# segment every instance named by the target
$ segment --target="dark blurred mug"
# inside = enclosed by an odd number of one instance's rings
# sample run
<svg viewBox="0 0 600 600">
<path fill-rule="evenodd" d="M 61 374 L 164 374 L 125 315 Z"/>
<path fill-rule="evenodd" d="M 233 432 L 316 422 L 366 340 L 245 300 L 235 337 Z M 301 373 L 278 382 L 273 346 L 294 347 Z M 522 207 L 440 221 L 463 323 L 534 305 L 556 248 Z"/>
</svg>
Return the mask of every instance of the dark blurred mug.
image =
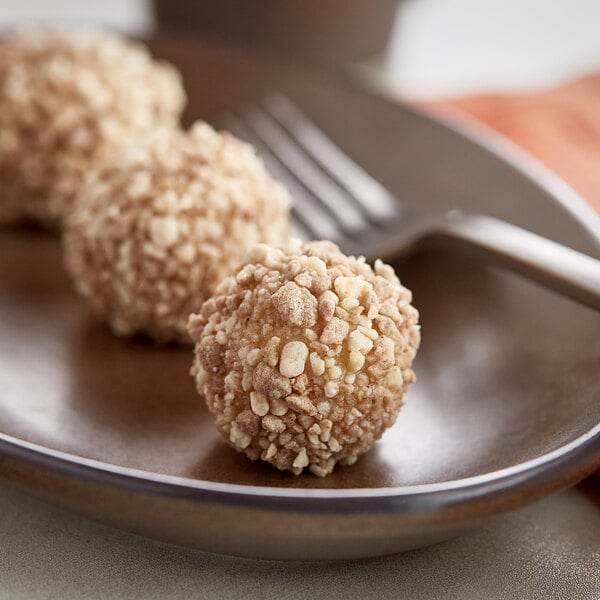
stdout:
<svg viewBox="0 0 600 600">
<path fill-rule="evenodd" d="M 333 60 L 350 60 L 363 58 L 383 50 L 386 46 L 392 27 L 399 0 L 183 0 L 154 0 L 159 30 L 184 30 L 201 34 L 216 35 L 230 40 L 278 49 L 292 53 Z"/>
</svg>

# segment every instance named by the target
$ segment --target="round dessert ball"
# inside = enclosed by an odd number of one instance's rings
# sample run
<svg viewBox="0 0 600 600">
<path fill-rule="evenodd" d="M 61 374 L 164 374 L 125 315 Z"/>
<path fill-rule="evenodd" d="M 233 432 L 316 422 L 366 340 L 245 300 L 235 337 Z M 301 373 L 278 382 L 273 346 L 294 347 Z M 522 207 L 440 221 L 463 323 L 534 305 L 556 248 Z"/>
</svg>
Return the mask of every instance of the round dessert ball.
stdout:
<svg viewBox="0 0 600 600">
<path fill-rule="evenodd" d="M 199 393 L 203 395 L 223 437 L 235 448 L 254 460 L 261 458 L 279 469 L 299 474 L 307 467 L 318 476 L 328 475 L 337 463 L 352 464 L 396 421 L 408 385 L 415 379 L 411 366 L 421 339 L 417 311 L 411 304 L 411 292 L 401 285 L 392 268 L 377 260 L 373 269 L 362 258 L 346 257 L 332 242 L 291 243 L 278 249 L 262 244 L 251 250 L 246 264 L 235 274 L 224 280 L 198 314 L 191 315 L 188 327 L 196 346 L 192 371 Z"/>
<path fill-rule="evenodd" d="M 107 32 L 87 29 L 70 30 L 34 30 L 14 33 L 0 39 L 0 223 L 35 221 L 52 228 L 60 226 L 61 219 L 72 201 L 83 174 L 99 159 L 111 155 L 155 127 L 176 127 L 186 99 L 179 73 L 171 65 L 153 60 L 146 47 Z"/>
<path fill-rule="evenodd" d="M 186 329 L 187 320 L 212 293 L 217 283 L 232 272 L 252 245 L 258 242 L 281 243 L 288 237 L 291 200 L 286 190 L 271 178 L 252 147 L 226 133 L 219 133 L 204 123 L 197 123 L 189 131 L 171 130 L 158 132 L 148 144 L 129 149 L 91 172 L 84 182 L 72 209 L 65 219 L 63 236 L 65 264 L 79 292 L 88 299 L 97 313 L 106 318 L 117 335 L 145 333 L 159 342 L 192 343 Z"/>
</svg>

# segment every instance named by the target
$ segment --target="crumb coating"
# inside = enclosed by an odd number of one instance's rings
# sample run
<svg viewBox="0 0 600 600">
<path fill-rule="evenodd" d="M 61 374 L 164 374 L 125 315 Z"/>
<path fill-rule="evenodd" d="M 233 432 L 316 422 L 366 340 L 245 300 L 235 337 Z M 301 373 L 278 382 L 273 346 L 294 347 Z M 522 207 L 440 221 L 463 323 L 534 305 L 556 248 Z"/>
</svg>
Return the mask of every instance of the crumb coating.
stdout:
<svg viewBox="0 0 600 600">
<path fill-rule="evenodd" d="M 417 310 L 411 305 L 411 292 L 401 285 L 392 268 L 377 260 L 373 269 L 363 259 L 344 256 L 332 242 L 291 242 L 278 249 L 262 244 L 252 249 L 244 266 L 234 275 L 223 281 L 198 313 L 190 317 L 188 328 L 196 346 L 192 371 L 199 393 L 203 395 L 223 437 L 236 449 L 253 460 L 262 459 L 280 469 L 299 474 L 306 468 L 320 477 L 329 474 L 337 463 L 352 464 L 395 422 L 409 384 L 415 380 L 412 365 L 420 340 Z"/>
<path fill-rule="evenodd" d="M 72 202 L 82 176 L 100 158 L 109 156 L 156 127 L 175 127 L 186 100 L 181 78 L 174 66 L 153 60 L 145 46 L 104 31 L 84 28 L 59 30 L 24 30 L 0 38 L 0 223 L 36 221 L 50 228 L 60 227 L 61 219 Z"/>
<path fill-rule="evenodd" d="M 205 123 L 198 122 L 187 132 L 172 130 L 157 132 L 151 142 L 130 149 L 91 172 L 84 182 L 71 213 L 67 216 L 63 235 L 65 264 L 79 292 L 88 299 L 97 313 L 106 318 L 117 335 L 147 334 L 159 342 L 191 343 L 186 327 L 188 316 L 199 309 L 218 283 L 238 266 L 248 248 L 259 242 L 282 243 L 289 235 L 289 212 L 291 200 L 286 190 L 272 179 L 251 146 L 226 133 L 217 132 Z"/>
</svg>

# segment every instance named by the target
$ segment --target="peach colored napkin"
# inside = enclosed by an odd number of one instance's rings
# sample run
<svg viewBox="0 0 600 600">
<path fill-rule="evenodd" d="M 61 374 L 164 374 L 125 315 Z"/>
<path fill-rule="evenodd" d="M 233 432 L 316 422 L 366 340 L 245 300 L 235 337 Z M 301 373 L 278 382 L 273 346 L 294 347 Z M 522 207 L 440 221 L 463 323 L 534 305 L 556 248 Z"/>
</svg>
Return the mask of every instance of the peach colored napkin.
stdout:
<svg viewBox="0 0 600 600">
<path fill-rule="evenodd" d="M 600 72 L 543 92 L 524 94 L 503 94 L 483 95 L 452 99 L 424 104 L 425 108 L 450 121 L 461 122 L 467 125 L 482 122 L 518 144 L 560 176 L 596 209 L 600 212 Z M 600 478 L 600 470 L 595 474 Z"/>
<path fill-rule="evenodd" d="M 475 119 L 484 123 L 515 142 L 559 175 L 593 206 L 600 211 L 600 72 L 544 92 L 525 94 L 505 94 L 483 95 L 425 103 L 425 107 L 447 119 L 467 122 Z"/>
</svg>

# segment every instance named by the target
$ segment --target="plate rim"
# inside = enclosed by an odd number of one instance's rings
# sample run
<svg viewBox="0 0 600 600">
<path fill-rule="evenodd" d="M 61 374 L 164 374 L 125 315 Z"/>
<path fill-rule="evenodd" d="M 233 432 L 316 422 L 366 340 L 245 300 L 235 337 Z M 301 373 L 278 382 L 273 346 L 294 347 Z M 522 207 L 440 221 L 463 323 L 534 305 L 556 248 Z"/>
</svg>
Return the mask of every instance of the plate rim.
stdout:
<svg viewBox="0 0 600 600">
<path fill-rule="evenodd" d="M 191 500 L 197 500 L 284 511 L 322 512 L 339 514 L 373 512 L 411 513 L 432 511 L 449 506 L 472 502 L 474 498 L 484 501 L 544 481 L 552 491 L 574 484 L 600 466 L 600 421 L 587 432 L 551 451 L 529 460 L 497 470 L 470 477 L 434 483 L 372 488 L 300 488 L 245 485 L 167 475 L 113 464 L 53 449 L 0 432 L 0 458 L 4 456 L 69 476 L 115 485 L 121 489 Z M 476 128 L 443 119 L 437 114 L 400 101 L 383 77 L 366 76 L 358 70 L 342 70 L 285 60 L 256 51 L 257 58 L 267 58 L 276 63 L 301 67 L 350 87 L 354 92 L 367 95 L 428 120 L 470 141 L 525 177 L 565 210 L 600 248 L 600 215 L 568 184 L 544 165 L 507 138 L 491 129 L 493 136 L 483 135 L 486 127 Z M 221 47 L 236 48 L 235 44 L 218 43 Z"/>
<path fill-rule="evenodd" d="M 122 489 L 188 499 L 291 511 L 350 513 L 374 512 L 373 500 L 377 500 L 377 512 L 401 512 L 406 513 L 423 512 L 471 501 L 474 497 L 484 500 L 517 488 L 515 484 L 532 484 L 549 479 L 555 475 L 561 480 L 561 488 L 577 482 L 569 482 L 563 472 L 566 467 L 586 462 L 592 465 L 590 472 L 600 463 L 600 422 L 590 430 L 568 443 L 538 457 L 498 470 L 470 477 L 435 483 L 373 488 L 334 488 L 328 489 L 277 487 L 236 484 L 168 475 L 108 463 L 44 447 L 0 432 L 0 454 L 66 475 L 79 477 L 98 483 L 114 484 Z"/>
</svg>

